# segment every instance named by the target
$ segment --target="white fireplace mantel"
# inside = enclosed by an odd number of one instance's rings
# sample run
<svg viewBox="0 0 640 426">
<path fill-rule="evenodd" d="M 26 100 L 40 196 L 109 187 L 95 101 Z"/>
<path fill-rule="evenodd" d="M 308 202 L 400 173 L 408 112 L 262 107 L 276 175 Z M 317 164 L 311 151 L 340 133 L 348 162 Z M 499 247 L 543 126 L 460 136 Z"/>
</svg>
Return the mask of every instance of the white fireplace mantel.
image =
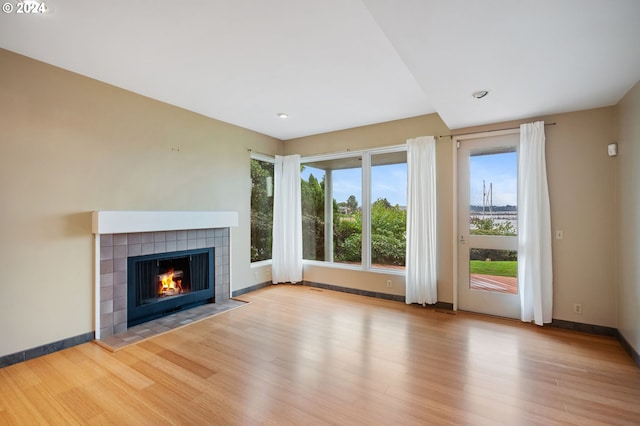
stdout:
<svg viewBox="0 0 640 426">
<path fill-rule="evenodd" d="M 170 230 L 179 230 L 238 227 L 238 213 L 233 211 L 93 211 L 92 216 L 92 233 L 97 234 L 111 234 L 161 231 Z"/>
</svg>

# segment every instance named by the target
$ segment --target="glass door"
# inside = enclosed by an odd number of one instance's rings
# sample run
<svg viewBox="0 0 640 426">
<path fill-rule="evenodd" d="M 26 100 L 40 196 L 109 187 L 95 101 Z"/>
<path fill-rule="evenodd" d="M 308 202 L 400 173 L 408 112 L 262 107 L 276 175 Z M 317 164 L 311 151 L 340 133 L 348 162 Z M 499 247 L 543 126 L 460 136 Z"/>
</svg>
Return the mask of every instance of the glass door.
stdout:
<svg viewBox="0 0 640 426">
<path fill-rule="evenodd" d="M 518 155 L 519 133 L 459 140 L 458 158 L 458 309 L 511 318 L 520 318 L 520 303 L 517 273 L 518 257 L 517 251 L 518 213 L 517 199 L 518 175 Z"/>
</svg>

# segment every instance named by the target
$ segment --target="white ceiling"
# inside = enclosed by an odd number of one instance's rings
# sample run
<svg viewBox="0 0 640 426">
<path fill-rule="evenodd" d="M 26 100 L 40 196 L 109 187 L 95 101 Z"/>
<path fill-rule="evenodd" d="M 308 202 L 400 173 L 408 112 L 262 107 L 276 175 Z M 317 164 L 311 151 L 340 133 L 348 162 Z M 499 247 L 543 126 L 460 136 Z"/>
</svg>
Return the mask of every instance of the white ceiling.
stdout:
<svg viewBox="0 0 640 426">
<path fill-rule="evenodd" d="M 176 1 L 160 0 L 44 0 L 49 12 L 43 15 L 0 13 L 0 47 L 177 106 L 284 140 L 313 134 L 437 112 L 451 129 L 615 104 L 640 78 L 640 0 L 211 0 Z M 470 95 L 480 89 L 490 90 L 490 95 L 479 101 Z M 279 112 L 289 113 L 288 120 L 276 117 Z"/>
</svg>

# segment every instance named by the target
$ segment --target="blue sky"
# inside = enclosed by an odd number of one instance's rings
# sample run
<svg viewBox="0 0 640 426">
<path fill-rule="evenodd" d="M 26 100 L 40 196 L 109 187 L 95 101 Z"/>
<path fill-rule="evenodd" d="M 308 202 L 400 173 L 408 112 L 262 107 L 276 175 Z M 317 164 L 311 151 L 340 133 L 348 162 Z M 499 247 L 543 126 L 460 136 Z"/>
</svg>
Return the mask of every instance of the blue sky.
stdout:
<svg viewBox="0 0 640 426">
<path fill-rule="evenodd" d="M 483 180 L 485 181 L 487 192 L 491 182 L 493 185 L 493 206 L 517 205 L 517 152 L 504 153 L 485 155 L 470 156 L 470 201 L 472 205 L 482 205 L 483 195 Z"/>
<path fill-rule="evenodd" d="M 406 164 L 393 164 L 395 165 L 374 166 L 372 169 L 372 201 L 382 198 L 386 198 L 392 205 L 406 206 L 407 190 L 407 173 Z M 361 184 L 362 180 L 361 176 L 362 172 L 360 168 L 352 169 L 335 170 L 333 173 L 333 195 L 337 202 L 345 202 L 350 195 L 354 195 L 361 206 L 362 200 Z M 300 176 L 306 181 L 311 173 L 321 182 L 324 171 L 306 166 Z"/>
</svg>

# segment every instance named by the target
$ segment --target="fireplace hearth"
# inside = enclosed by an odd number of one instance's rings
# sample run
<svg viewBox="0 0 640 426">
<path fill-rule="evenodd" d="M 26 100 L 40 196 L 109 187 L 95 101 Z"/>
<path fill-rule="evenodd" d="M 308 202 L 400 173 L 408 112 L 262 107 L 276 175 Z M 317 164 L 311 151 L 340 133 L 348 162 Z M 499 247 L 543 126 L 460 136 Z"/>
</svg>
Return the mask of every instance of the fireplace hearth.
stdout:
<svg viewBox="0 0 640 426">
<path fill-rule="evenodd" d="M 127 261 L 128 279 L 127 278 L 128 296 L 127 326 L 130 327 L 180 310 L 215 301 L 214 247 L 207 248 L 129 257 Z"/>
</svg>

